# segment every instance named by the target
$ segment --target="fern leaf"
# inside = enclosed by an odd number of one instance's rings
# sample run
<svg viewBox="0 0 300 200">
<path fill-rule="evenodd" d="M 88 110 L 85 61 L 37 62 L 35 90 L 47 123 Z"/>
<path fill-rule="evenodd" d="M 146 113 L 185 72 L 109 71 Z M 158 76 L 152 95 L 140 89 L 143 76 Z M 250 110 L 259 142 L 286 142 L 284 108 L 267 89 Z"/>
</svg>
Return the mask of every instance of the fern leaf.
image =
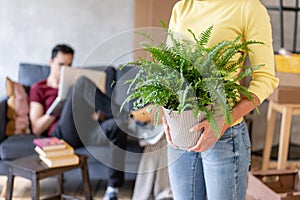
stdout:
<svg viewBox="0 0 300 200">
<path fill-rule="evenodd" d="M 205 31 L 200 34 L 199 39 L 198 41 L 197 39 L 197 44 L 201 46 L 206 46 L 208 44 L 213 28 L 213 26 L 209 26 Z"/>
</svg>

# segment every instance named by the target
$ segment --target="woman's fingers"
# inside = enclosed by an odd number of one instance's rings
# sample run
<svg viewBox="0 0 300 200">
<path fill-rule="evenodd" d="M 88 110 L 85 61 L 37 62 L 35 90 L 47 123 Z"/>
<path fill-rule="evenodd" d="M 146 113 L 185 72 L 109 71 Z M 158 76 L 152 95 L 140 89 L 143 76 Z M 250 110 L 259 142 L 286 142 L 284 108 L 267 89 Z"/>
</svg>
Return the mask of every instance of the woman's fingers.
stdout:
<svg viewBox="0 0 300 200">
<path fill-rule="evenodd" d="M 203 121 L 193 127 L 188 131 L 192 132 L 196 132 L 201 130 L 202 129 L 207 129 L 209 126 L 209 122 L 206 120 Z"/>
<path fill-rule="evenodd" d="M 210 128 L 210 126 L 207 120 L 204 120 L 204 121 L 198 124 L 192 128 L 192 132 L 200 131 L 202 130 L 201 136 L 200 137 L 195 146 L 192 147 L 187 150 L 190 151 L 201 152 L 206 150 L 216 142 L 217 140 L 214 133 Z M 190 134 L 194 134 L 196 133 L 192 133 Z"/>
<path fill-rule="evenodd" d="M 162 117 L 162 119 L 164 130 L 166 136 L 167 142 L 175 148 L 179 148 L 177 146 L 173 144 L 172 139 L 170 133 L 169 127 L 165 118 L 166 117 Z"/>
<path fill-rule="evenodd" d="M 205 134 L 206 136 L 207 129 L 205 129 L 197 142 L 196 145 L 188 149 L 188 151 L 191 151 L 200 152 L 202 145 L 204 140 L 206 140 Z"/>
</svg>

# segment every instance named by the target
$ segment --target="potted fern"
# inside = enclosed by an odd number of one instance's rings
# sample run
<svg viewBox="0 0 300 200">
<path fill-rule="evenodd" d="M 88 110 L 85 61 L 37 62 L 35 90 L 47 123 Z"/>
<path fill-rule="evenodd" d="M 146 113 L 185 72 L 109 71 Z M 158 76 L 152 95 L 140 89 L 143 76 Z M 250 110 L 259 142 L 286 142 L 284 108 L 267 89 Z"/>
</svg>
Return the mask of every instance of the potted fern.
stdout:
<svg viewBox="0 0 300 200">
<path fill-rule="evenodd" d="M 197 37 L 190 29 L 189 31 L 193 37 L 193 41 L 178 38 L 170 31 L 168 31 L 168 45 L 162 42 L 158 45 L 154 45 L 149 42 L 144 42 L 141 44 L 144 50 L 151 55 L 151 60 L 141 59 L 128 63 L 140 68 L 135 78 L 127 81 L 131 83 L 128 90 L 129 94 L 125 102 L 134 100 L 133 109 L 139 109 L 149 105 L 149 112 L 155 112 L 154 124 L 157 124 L 159 117 L 159 110 L 163 108 L 165 116 L 168 122 L 173 143 L 179 147 L 185 149 L 196 144 L 201 133 L 195 134 L 188 131 L 194 125 L 205 118 L 209 121 L 211 127 L 219 138 L 220 132 L 216 117 L 219 115 L 224 115 L 226 124 L 231 123 L 231 112 L 233 107 L 238 101 L 241 95 L 243 95 L 252 100 L 252 96 L 245 86 L 240 85 L 239 81 L 248 76 L 251 75 L 252 71 L 261 66 L 244 66 L 243 64 L 248 52 L 250 51 L 249 45 L 264 43 L 257 41 L 250 41 L 242 42 L 242 35 L 231 41 L 223 41 L 210 48 L 207 47 L 213 29 L 212 25 Z M 243 69 L 240 74 L 234 73 L 243 67 Z M 151 41 L 151 36 L 144 34 L 145 37 Z M 174 125 L 170 123 L 175 120 Z M 182 135 L 184 138 L 177 138 Z"/>
</svg>

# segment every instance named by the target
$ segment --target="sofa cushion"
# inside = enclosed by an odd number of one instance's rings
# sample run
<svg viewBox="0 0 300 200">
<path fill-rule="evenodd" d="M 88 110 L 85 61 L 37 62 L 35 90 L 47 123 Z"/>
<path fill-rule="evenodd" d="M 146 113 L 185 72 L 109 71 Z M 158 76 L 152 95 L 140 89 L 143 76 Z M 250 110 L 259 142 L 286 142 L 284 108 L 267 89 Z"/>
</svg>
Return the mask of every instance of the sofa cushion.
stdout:
<svg viewBox="0 0 300 200">
<path fill-rule="evenodd" d="M 35 83 L 43 79 L 46 79 L 48 76 L 50 72 L 50 67 L 46 65 L 33 64 L 27 63 L 20 63 L 18 71 L 18 82 L 26 86 L 30 86 Z"/>
<path fill-rule="evenodd" d="M 33 139 L 37 138 L 36 137 L 36 136 L 29 134 L 23 134 L 21 135 L 14 135 L 10 137 L 9 137 L 1 143 L 0 148 L 0 152 L 1 160 L 7 159 L 8 160 L 14 159 L 27 156 L 35 153 L 34 148 Z"/>
<path fill-rule="evenodd" d="M 6 93 L 8 97 L 7 104 L 7 110 L 6 114 L 8 121 L 7 120 L 5 135 L 10 136 L 19 133 L 30 133 L 29 122 L 29 111 L 28 96 L 22 84 L 13 81 L 9 78 L 7 76 L 6 81 Z"/>
<path fill-rule="evenodd" d="M 117 79 L 115 86 L 112 99 L 115 100 L 113 101 L 119 105 L 122 105 L 125 99 L 129 96 L 128 91 L 128 90 L 130 83 L 126 82 L 126 81 L 134 78 L 138 72 L 138 68 L 131 66 L 127 66 L 122 69 L 123 70 L 117 69 L 116 72 L 116 81 Z M 125 105 L 124 108 L 126 112 L 130 112 L 128 111 L 132 110 L 132 102 L 129 102 L 131 103 Z"/>
<path fill-rule="evenodd" d="M 110 66 L 109 66 L 105 68 L 106 76 L 106 96 L 107 94 L 110 98 L 111 97 L 113 92 L 114 86 L 113 84 L 116 80 L 116 71 L 114 67 Z"/>
</svg>

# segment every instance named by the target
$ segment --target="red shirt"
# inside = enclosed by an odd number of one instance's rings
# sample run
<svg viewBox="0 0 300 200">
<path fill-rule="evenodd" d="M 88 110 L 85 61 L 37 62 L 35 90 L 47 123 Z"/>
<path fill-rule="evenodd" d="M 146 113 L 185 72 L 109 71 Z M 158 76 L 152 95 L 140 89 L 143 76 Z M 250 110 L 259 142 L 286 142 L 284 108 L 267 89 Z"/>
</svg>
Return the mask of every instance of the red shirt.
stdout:
<svg viewBox="0 0 300 200">
<path fill-rule="evenodd" d="M 32 85 L 30 89 L 29 101 L 32 102 L 37 102 L 41 104 L 44 108 L 45 113 L 49 108 L 57 96 L 58 94 L 58 90 L 57 88 L 53 88 L 47 85 L 46 83 L 46 79 L 44 80 L 42 80 Z M 56 126 L 58 122 L 58 118 L 55 118 L 57 119 L 53 122 L 48 131 L 48 135 L 50 136 L 52 131 L 53 131 Z"/>
</svg>

